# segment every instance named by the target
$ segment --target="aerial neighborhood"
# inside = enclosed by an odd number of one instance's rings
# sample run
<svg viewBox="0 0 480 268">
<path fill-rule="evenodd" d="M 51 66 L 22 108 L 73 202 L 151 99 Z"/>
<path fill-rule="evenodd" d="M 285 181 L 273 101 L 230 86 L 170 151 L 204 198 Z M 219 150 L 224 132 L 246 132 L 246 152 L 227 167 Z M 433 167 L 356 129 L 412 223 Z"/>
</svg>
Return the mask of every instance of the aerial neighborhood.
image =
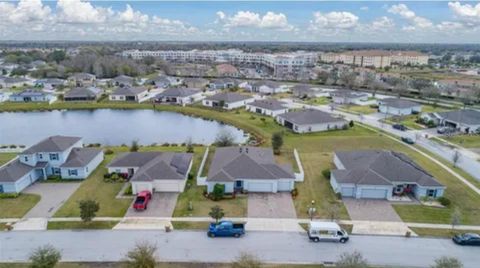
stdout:
<svg viewBox="0 0 480 268">
<path fill-rule="evenodd" d="M 306 242 L 333 241 L 352 244 L 351 248 L 336 245 L 335 254 L 348 250 L 362 250 L 372 243 L 382 252 L 395 247 L 402 255 L 405 247 L 427 248 L 429 262 L 437 251 L 459 253 L 470 265 L 471 252 L 454 245 L 480 245 L 480 152 L 480 49 L 473 45 L 466 48 L 407 44 L 369 46 L 352 42 L 341 45 L 300 43 L 134 42 L 58 42 L 18 44 L 12 41 L 0 45 L 0 230 L 0 246 L 20 231 L 33 231 L 47 241 L 62 233 L 49 230 L 84 230 L 71 235 L 82 246 L 81 232 L 87 237 L 95 236 L 93 229 L 113 240 L 119 232 L 122 255 L 127 237 L 157 241 L 164 261 L 205 262 L 204 256 L 190 248 L 207 242 L 213 255 L 225 252 L 225 257 L 206 259 L 214 264 L 232 260 L 235 240 L 203 241 L 222 236 L 240 237 L 257 252 L 271 256 L 264 244 L 267 240 L 275 250 Z M 298 257 L 273 259 L 271 263 L 329 263 L 313 242 L 293 250 Z M 230 31 L 235 19 L 219 11 L 215 25 L 223 22 Z M 386 260 L 387 252 L 372 264 L 400 267 L 401 261 Z M 181 23 L 151 16 L 159 23 L 176 25 Z M 301 236 L 278 237 L 278 233 L 297 233 Z M 92 261 L 119 257 L 107 254 Z M 78 249 L 66 247 L 65 257 Z M 260 22 L 258 29 L 274 27 Z M 189 248 L 173 259 L 178 249 Z M 0 251 L 0 267 L 5 258 Z M 428 267 L 423 261 L 417 267 Z"/>
</svg>

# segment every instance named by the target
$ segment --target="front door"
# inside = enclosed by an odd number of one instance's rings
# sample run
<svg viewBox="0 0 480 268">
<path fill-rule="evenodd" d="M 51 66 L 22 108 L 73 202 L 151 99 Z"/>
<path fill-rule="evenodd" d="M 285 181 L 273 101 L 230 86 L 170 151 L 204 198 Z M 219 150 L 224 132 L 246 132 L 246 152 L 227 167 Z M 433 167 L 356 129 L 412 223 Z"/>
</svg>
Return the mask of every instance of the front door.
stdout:
<svg viewBox="0 0 480 268">
<path fill-rule="evenodd" d="M 243 189 L 243 182 L 242 180 L 238 180 L 236 181 L 235 182 L 235 191 L 242 191 Z"/>
<path fill-rule="evenodd" d="M 131 178 L 134 174 L 134 169 L 133 168 L 129 168 L 128 171 L 128 177 Z"/>
</svg>

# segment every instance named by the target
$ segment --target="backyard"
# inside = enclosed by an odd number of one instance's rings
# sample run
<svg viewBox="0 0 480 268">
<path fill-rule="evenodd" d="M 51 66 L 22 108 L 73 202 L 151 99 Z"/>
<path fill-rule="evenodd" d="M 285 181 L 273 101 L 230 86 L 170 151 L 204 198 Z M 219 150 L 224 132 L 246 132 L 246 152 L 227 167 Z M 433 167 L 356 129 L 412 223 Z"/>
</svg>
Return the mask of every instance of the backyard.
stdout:
<svg viewBox="0 0 480 268">
<path fill-rule="evenodd" d="M 339 110 L 351 113 L 358 114 L 370 114 L 378 112 L 379 111 L 375 108 L 373 108 L 369 105 L 342 105 L 336 108 L 339 109 Z"/>
<path fill-rule="evenodd" d="M 480 135 L 468 135 L 464 135 L 444 136 L 443 139 L 447 140 L 447 141 L 465 148 L 471 148 L 480 149 Z"/>
<path fill-rule="evenodd" d="M 0 166 L 4 164 L 13 159 L 16 155 L 15 153 L 0 153 Z"/>
</svg>

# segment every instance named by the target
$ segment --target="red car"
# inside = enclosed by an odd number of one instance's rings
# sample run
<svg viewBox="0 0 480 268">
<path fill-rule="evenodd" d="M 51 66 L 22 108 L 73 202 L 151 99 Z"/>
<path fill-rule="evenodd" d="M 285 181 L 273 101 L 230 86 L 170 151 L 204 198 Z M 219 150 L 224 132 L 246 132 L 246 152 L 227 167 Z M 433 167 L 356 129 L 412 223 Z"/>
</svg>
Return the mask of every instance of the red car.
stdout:
<svg viewBox="0 0 480 268">
<path fill-rule="evenodd" d="M 141 191 L 141 192 L 137 194 L 133 207 L 136 210 L 146 210 L 147 208 L 148 202 L 151 200 L 152 196 L 151 192 L 149 191 Z"/>
</svg>

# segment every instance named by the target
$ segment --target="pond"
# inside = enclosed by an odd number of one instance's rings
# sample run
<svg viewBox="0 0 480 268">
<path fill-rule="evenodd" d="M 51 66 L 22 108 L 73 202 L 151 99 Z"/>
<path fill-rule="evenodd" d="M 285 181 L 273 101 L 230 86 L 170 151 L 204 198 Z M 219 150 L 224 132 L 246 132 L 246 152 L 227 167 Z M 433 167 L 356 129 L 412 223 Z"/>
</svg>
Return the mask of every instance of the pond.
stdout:
<svg viewBox="0 0 480 268">
<path fill-rule="evenodd" d="M 149 110 L 122 110 L 100 109 L 98 110 L 58 110 L 42 112 L 6 112 L 0 113 L 0 145 L 8 145 L 12 144 L 29 146 L 48 136 L 55 135 L 69 135 L 83 137 L 86 144 L 93 143 L 100 143 L 104 145 L 113 145 L 130 144 L 134 139 L 143 145 L 170 143 L 183 143 L 191 138 L 193 143 L 202 144 L 210 144 L 214 142 L 217 134 L 223 131 L 229 132 L 235 138 L 235 142 L 244 142 L 247 138 L 243 131 L 232 126 L 223 124 L 219 122 L 184 115 L 179 113 Z"/>
</svg>

